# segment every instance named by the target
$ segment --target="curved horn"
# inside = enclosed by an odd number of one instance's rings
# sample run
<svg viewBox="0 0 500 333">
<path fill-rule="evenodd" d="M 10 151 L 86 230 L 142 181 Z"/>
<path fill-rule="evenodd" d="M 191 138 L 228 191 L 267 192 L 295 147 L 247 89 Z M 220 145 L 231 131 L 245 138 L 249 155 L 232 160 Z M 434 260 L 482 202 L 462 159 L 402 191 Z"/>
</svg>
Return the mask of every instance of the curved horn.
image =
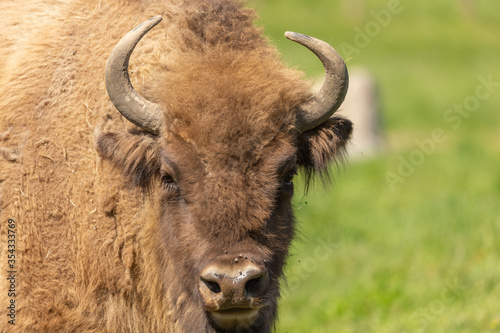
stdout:
<svg viewBox="0 0 500 333">
<path fill-rule="evenodd" d="M 133 87 L 130 81 L 128 72 L 129 58 L 135 47 L 142 37 L 154 27 L 162 20 L 162 16 L 156 16 L 142 23 L 124 36 L 117 44 L 113 50 L 108 60 L 106 67 L 106 87 L 110 98 L 117 110 L 129 121 L 151 133 L 158 135 L 162 117 L 161 107 L 157 104 L 151 102 L 141 96 Z"/>
<path fill-rule="evenodd" d="M 312 99 L 301 106 L 298 116 L 296 126 L 302 132 L 312 129 L 329 119 L 332 114 L 338 109 L 344 100 L 348 87 L 348 71 L 345 63 L 339 54 L 327 43 L 313 37 L 293 32 L 286 32 L 285 36 L 289 39 L 298 43 L 306 47 L 314 53 L 322 62 L 326 73 L 325 80 L 321 89 L 314 95 Z"/>
</svg>

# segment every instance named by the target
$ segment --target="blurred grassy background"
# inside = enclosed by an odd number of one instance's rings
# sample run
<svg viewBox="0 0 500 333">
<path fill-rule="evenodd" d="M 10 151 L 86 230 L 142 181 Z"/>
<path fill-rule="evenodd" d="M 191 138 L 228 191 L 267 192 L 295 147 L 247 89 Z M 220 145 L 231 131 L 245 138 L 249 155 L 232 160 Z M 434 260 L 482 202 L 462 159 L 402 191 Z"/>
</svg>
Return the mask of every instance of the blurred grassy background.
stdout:
<svg viewBox="0 0 500 333">
<path fill-rule="evenodd" d="M 457 116 L 461 124 L 444 120 L 447 110 L 472 99 L 480 83 L 478 76 L 500 83 L 500 2 L 492 0 L 393 1 L 369 0 L 250 0 L 248 5 L 257 9 L 266 33 L 278 46 L 286 62 L 305 71 L 308 77 L 314 77 L 323 71 L 321 64 L 308 50 L 284 39 L 283 32 L 289 30 L 309 34 L 331 43 L 348 61 L 348 67 L 364 66 L 374 74 L 380 86 L 386 149 L 374 158 L 351 161 L 347 167 L 341 169 L 332 187 L 326 192 L 319 186 L 304 197 L 299 183 L 295 201 L 301 239 L 295 242 L 287 269 L 288 287 L 284 288 L 277 332 L 500 332 L 500 112 L 500 85 L 493 86 L 494 91 L 466 116 Z M 399 175 L 402 160 L 408 161 L 412 152 L 419 149 L 415 142 L 429 140 L 436 128 L 442 129 L 446 137 L 410 174 L 391 182 L 387 177 L 388 173 Z M 387 9 L 396 3 L 399 13 L 391 15 L 390 21 L 361 48 L 356 35 L 377 22 L 373 14 Z M 358 52 L 348 52 L 347 44 L 357 48 Z"/>
</svg>

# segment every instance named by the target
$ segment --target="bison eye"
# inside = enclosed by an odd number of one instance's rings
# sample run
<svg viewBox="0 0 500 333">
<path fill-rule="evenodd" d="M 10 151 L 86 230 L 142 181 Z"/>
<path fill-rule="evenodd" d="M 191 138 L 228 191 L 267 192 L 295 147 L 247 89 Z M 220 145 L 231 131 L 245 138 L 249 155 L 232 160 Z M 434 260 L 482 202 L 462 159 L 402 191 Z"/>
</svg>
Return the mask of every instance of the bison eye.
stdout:
<svg viewBox="0 0 500 333">
<path fill-rule="evenodd" d="M 163 188 L 168 191 L 175 190 L 177 189 L 177 185 L 173 178 L 168 174 L 164 173 L 166 174 L 163 174 L 161 179 Z"/>
<path fill-rule="evenodd" d="M 283 185 L 289 186 L 293 184 L 293 179 L 296 174 L 297 174 L 296 170 L 291 170 L 293 171 L 288 172 L 284 177 L 282 181 L 283 183 Z"/>
</svg>

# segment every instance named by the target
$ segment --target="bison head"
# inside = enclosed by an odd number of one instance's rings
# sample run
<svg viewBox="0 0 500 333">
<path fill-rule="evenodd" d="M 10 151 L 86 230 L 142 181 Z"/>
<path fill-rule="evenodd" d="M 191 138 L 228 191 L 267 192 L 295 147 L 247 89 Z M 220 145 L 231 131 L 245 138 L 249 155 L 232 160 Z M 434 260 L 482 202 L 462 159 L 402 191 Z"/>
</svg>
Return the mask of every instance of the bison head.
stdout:
<svg viewBox="0 0 500 333">
<path fill-rule="evenodd" d="M 286 37 L 307 47 L 319 57 L 326 69 L 326 79 L 321 89 L 313 96 L 294 72 L 283 67 L 266 42 L 248 47 L 220 42 L 210 44 L 210 37 L 205 35 L 193 55 L 185 53 L 189 66 L 166 65 L 163 74 L 158 70 L 158 82 L 147 91 L 148 99 L 135 92 L 129 79 L 128 62 L 134 47 L 145 34 L 162 20 L 160 15 L 143 23 L 123 37 L 112 52 L 106 68 L 106 84 L 111 101 L 123 116 L 140 128 L 129 131 L 101 133 L 98 139 L 98 151 L 103 158 L 110 160 L 137 185 L 146 188 L 153 198 L 157 221 L 149 221 L 156 233 L 151 241 L 159 267 L 159 281 L 177 318 L 186 331 L 269 331 L 276 313 L 279 282 L 294 230 L 291 200 L 293 193 L 293 178 L 300 167 L 310 174 L 326 171 L 327 164 L 342 152 L 351 132 L 351 122 L 332 116 L 342 102 L 347 91 L 348 77 L 345 64 L 332 47 L 319 39 L 287 31 Z"/>
</svg>

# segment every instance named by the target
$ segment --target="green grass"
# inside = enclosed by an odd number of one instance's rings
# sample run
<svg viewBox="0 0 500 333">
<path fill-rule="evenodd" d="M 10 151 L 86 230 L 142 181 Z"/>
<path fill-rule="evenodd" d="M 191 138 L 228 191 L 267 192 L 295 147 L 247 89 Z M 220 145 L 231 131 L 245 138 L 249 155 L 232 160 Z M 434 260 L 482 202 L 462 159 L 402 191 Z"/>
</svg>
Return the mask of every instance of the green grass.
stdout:
<svg viewBox="0 0 500 333">
<path fill-rule="evenodd" d="M 445 112 L 455 104 L 461 104 L 474 93 L 480 82 L 477 77 L 491 77 L 500 83 L 500 3 L 489 0 L 476 0 L 474 14 L 466 10 L 465 1 L 446 0 L 431 2 L 400 0 L 402 10 L 359 52 L 349 56 L 348 67 L 364 66 L 374 73 L 380 85 L 386 144 L 385 151 L 372 159 L 353 161 L 339 172 L 334 183 L 327 192 L 320 185 L 306 196 L 298 189 L 295 201 L 300 237 L 294 244 L 287 268 L 288 286 L 283 289 L 277 332 L 500 332 L 500 111 L 500 86 L 455 128 L 444 119 Z M 309 78 L 322 72 L 321 64 L 310 52 L 284 38 L 283 31 L 290 30 L 306 33 L 328 41 L 342 53 L 341 43 L 355 45 L 356 31 L 363 30 L 374 19 L 371 13 L 386 9 L 389 1 L 371 0 L 334 1 L 330 0 L 254 0 L 248 4 L 258 9 L 266 34 L 276 43 L 286 62 L 305 71 Z M 446 136 L 410 175 L 395 182 L 388 182 L 387 173 L 398 174 L 402 158 L 407 160 L 418 147 L 414 141 L 428 140 L 438 127 Z"/>
</svg>

